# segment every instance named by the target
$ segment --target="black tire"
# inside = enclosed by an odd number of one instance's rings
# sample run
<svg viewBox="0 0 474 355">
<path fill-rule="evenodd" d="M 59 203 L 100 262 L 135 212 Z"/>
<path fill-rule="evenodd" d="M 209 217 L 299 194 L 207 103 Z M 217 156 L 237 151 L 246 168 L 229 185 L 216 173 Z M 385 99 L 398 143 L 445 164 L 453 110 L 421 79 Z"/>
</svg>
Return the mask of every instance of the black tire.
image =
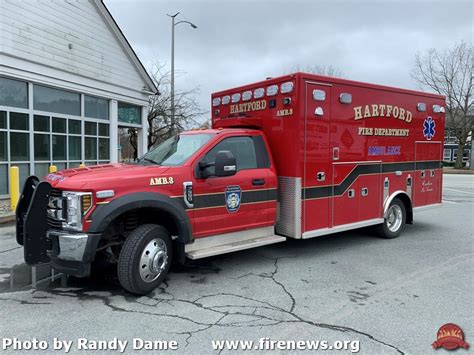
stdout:
<svg viewBox="0 0 474 355">
<path fill-rule="evenodd" d="M 146 224 L 138 227 L 129 235 L 124 244 L 120 253 L 117 268 L 118 278 L 121 285 L 125 290 L 138 295 L 144 295 L 155 289 L 166 277 L 170 268 L 172 257 L 172 244 L 170 234 L 164 227 L 153 224 Z M 166 253 L 162 253 L 166 246 Z M 156 260 L 156 266 L 153 261 Z"/>
<path fill-rule="evenodd" d="M 384 220 L 384 223 L 377 226 L 376 227 L 377 232 L 380 237 L 388 239 L 392 239 L 398 237 L 404 229 L 406 221 L 406 209 L 404 204 L 399 198 L 394 198 L 390 204 L 388 209 L 388 213 Z M 394 217 L 391 215 L 391 211 L 398 215 Z M 395 223 L 393 218 L 396 218 L 397 222 Z"/>
</svg>

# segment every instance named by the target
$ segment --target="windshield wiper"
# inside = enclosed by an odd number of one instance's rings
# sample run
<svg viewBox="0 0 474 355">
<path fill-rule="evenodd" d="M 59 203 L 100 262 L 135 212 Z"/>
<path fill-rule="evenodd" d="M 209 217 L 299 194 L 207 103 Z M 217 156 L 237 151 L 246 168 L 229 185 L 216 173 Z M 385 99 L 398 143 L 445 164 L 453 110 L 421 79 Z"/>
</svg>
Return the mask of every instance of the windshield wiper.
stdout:
<svg viewBox="0 0 474 355">
<path fill-rule="evenodd" d="M 152 159 L 145 157 L 141 159 L 144 160 L 148 162 L 150 162 L 156 165 L 160 165 L 159 163 Z"/>
</svg>

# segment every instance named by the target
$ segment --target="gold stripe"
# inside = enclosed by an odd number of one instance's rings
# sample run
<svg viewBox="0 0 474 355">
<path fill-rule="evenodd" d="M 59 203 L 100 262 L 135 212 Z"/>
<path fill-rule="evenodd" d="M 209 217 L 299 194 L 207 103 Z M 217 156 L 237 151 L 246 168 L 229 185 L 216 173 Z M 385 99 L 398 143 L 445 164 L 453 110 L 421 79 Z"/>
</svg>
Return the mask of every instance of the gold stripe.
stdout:
<svg viewBox="0 0 474 355">
<path fill-rule="evenodd" d="M 245 190 L 241 190 L 242 194 L 244 192 L 263 191 L 278 190 L 275 188 L 268 188 L 266 189 L 257 189 Z M 206 196 L 211 195 L 222 194 L 226 192 L 224 191 L 220 191 L 222 192 L 206 193 L 198 194 L 194 194 L 194 196 Z M 235 186 L 233 185 L 228 185 L 231 186 Z M 193 187 L 194 189 L 194 186 Z M 181 196 L 182 198 L 182 195 Z"/>
<path fill-rule="evenodd" d="M 101 202 L 97 202 L 96 205 L 101 205 L 110 203 L 110 201 L 103 201 Z"/>
<path fill-rule="evenodd" d="M 215 206 L 196 208 L 192 208 L 185 210 L 188 211 L 192 211 L 208 209 L 217 208 L 226 208 L 226 205 L 218 205 L 220 206 Z M 275 199 L 273 200 L 268 200 L 255 202 L 241 203 L 241 205 L 247 205 L 258 204 L 268 202 L 276 202 L 277 200 Z"/>
</svg>

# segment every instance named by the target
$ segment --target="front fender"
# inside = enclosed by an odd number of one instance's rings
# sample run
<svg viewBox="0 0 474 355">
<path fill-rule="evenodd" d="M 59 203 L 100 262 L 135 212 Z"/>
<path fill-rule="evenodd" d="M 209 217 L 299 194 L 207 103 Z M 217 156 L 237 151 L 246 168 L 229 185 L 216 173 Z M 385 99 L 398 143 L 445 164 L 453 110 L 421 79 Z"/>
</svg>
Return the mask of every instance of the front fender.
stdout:
<svg viewBox="0 0 474 355">
<path fill-rule="evenodd" d="M 178 227 L 178 241 L 185 244 L 192 242 L 192 231 L 188 216 L 182 204 L 168 196 L 159 193 L 145 192 L 138 192 L 129 194 L 119 197 L 104 205 L 99 205 L 90 217 L 92 221 L 89 228 L 88 233 L 103 233 L 110 224 L 119 216 L 131 210 L 143 208 L 151 208 L 160 210 L 169 214 Z"/>
</svg>

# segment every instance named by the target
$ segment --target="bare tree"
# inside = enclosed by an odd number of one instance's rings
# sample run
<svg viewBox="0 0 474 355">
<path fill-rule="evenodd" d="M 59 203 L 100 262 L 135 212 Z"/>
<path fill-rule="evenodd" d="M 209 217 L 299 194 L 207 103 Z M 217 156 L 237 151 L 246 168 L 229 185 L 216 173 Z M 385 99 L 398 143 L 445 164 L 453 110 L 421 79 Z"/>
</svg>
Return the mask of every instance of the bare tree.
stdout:
<svg viewBox="0 0 474 355">
<path fill-rule="evenodd" d="M 446 96 L 446 130 L 458 140 L 458 152 L 455 164 L 455 168 L 462 168 L 462 161 L 464 149 L 474 126 L 473 79 L 473 47 L 465 42 L 461 42 L 454 45 L 453 49 L 448 49 L 441 52 L 435 49 L 431 49 L 423 54 L 417 54 L 415 58 L 415 66 L 412 72 L 412 78 L 418 82 L 423 88 L 429 88 L 442 95 Z"/>
<path fill-rule="evenodd" d="M 304 68 L 298 65 L 293 68 L 295 69 L 291 72 L 297 71 L 300 71 L 308 73 L 332 77 L 345 78 L 345 74 L 338 68 L 332 65 L 320 65 L 314 64 L 316 65 L 308 65 Z"/>
<path fill-rule="evenodd" d="M 162 142 L 171 136 L 171 107 L 170 72 L 165 69 L 165 65 L 158 64 L 154 64 L 150 71 L 150 76 L 159 90 L 159 95 L 150 96 L 149 103 L 149 107 L 147 119 L 148 123 L 147 146 L 149 148 Z M 198 87 L 187 90 L 180 90 L 175 87 L 175 132 L 180 132 L 184 130 L 203 126 L 205 120 L 204 117 L 209 111 L 202 110 L 195 96 L 200 92 Z M 134 150 L 134 158 L 137 159 L 137 144 L 138 138 L 136 129 L 128 129 L 129 141 Z"/>
</svg>

